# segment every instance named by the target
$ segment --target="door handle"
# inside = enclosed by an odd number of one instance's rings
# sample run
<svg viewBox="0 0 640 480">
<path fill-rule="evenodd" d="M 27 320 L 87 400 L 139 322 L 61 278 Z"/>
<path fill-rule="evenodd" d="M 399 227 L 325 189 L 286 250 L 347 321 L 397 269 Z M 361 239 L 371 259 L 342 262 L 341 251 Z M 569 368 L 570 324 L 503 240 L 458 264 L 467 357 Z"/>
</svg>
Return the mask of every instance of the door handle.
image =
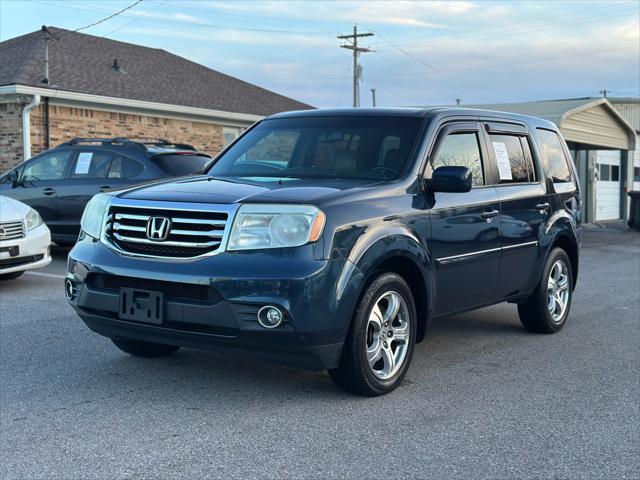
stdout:
<svg viewBox="0 0 640 480">
<path fill-rule="evenodd" d="M 50 196 L 55 194 L 56 192 L 55 188 L 47 187 L 43 189 L 43 194 L 46 195 Z"/>
<path fill-rule="evenodd" d="M 100 187 L 99 191 L 102 192 L 106 191 L 112 188 L 109 186 L 103 186 L 101 187 Z"/>
<path fill-rule="evenodd" d="M 498 210 L 486 210 L 488 211 L 483 211 L 481 214 L 482 218 L 488 221 L 492 221 L 490 220 L 500 214 Z"/>
<path fill-rule="evenodd" d="M 536 205 L 536 209 L 542 212 L 547 210 L 550 208 L 550 204 L 546 202 L 542 203 L 540 203 Z"/>
</svg>

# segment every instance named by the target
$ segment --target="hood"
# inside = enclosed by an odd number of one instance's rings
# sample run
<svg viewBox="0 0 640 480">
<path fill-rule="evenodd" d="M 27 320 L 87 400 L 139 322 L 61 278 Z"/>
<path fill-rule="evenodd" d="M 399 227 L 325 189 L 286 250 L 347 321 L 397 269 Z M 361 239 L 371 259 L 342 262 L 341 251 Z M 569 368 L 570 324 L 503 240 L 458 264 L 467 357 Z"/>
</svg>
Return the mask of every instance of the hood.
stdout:
<svg viewBox="0 0 640 480">
<path fill-rule="evenodd" d="M 31 208 L 27 205 L 23 203 L 8 197 L 0 195 L 0 222 L 20 221 L 24 218 Z"/>
<path fill-rule="evenodd" d="M 230 204 L 242 202 L 249 202 L 314 203 L 331 195 L 353 188 L 365 186 L 375 182 L 371 180 L 349 179 L 297 179 L 285 178 L 281 179 L 267 178 L 219 178 L 203 176 L 163 182 L 130 189 L 118 194 L 120 198 L 141 200 L 174 202 Z"/>
</svg>

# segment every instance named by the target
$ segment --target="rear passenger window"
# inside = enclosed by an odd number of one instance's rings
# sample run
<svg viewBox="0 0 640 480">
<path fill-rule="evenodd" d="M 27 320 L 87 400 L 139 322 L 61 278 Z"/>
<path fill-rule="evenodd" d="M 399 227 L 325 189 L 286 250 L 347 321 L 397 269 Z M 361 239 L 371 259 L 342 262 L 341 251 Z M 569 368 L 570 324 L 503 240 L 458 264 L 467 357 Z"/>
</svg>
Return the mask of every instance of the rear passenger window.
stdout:
<svg viewBox="0 0 640 480">
<path fill-rule="evenodd" d="M 463 166 L 468 168 L 472 174 L 472 182 L 473 186 L 480 186 L 484 185 L 484 178 L 480 151 L 477 134 L 475 133 L 454 133 L 447 136 L 442 143 L 436 156 L 432 163 L 432 168 L 435 169 L 442 166 Z"/>
<path fill-rule="evenodd" d="M 113 154 L 109 152 L 99 152 L 79 152 L 72 173 L 71 178 L 106 178 L 108 173 Z"/>
<path fill-rule="evenodd" d="M 556 182 L 571 182 L 571 175 L 568 163 L 563 150 L 562 145 L 558 136 L 555 132 L 541 129 L 536 129 L 536 139 L 542 156 L 544 168 L 546 176 Z"/>
<path fill-rule="evenodd" d="M 108 178 L 129 178 L 134 177 L 140 174 L 144 167 L 137 161 L 118 155 L 113 160 L 109 169 Z"/>
<path fill-rule="evenodd" d="M 525 183 L 535 181 L 535 172 L 532 157 L 527 138 L 522 136 L 491 134 L 490 138 L 497 164 L 500 184 L 517 183 Z"/>
</svg>

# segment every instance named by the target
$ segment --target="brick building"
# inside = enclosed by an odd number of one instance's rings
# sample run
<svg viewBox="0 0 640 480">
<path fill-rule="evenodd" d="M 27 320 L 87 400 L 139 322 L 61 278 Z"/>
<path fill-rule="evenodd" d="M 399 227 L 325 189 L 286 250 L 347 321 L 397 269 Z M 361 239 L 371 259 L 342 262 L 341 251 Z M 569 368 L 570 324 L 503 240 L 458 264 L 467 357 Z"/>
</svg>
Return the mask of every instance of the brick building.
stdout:
<svg viewBox="0 0 640 480">
<path fill-rule="evenodd" d="M 308 105 L 221 73 L 165 51 L 51 27 L 48 33 L 38 31 L 5 41 L 0 44 L 0 172 L 46 149 L 75 137 L 135 137 L 164 138 L 175 142 L 188 143 L 210 154 L 215 154 L 244 128 L 263 117 L 281 111 L 313 108 Z"/>
</svg>

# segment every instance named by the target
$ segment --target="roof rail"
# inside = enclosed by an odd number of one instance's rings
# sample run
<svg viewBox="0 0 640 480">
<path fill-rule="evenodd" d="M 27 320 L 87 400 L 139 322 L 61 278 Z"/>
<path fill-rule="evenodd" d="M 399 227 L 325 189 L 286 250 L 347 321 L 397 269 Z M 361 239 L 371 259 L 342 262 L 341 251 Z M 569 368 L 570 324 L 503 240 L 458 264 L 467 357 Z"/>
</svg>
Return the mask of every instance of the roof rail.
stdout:
<svg viewBox="0 0 640 480">
<path fill-rule="evenodd" d="M 171 142 L 165 139 L 158 139 L 141 137 L 131 138 L 121 137 L 112 139 L 114 143 L 126 143 L 126 142 L 142 144 L 147 146 L 162 147 L 190 150 L 196 151 L 195 147 L 188 144 L 176 143 Z"/>
<path fill-rule="evenodd" d="M 170 142 L 165 139 L 141 138 L 116 137 L 111 138 L 76 137 L 68 141 L 61 143 L 58 147 L 65 146 L 71 146 L 80 144 L 99 143 L 103 145 L 112 145 L 117 144 L 128 145 L 146 149 L 148 146 L 164 148 L 171 148 L 196 151 L 196 148 L 188 144 L 176 143 Z"/>
<path fill-rule="evenodd" d="M 74 137 L 74 138 L 66 142 L 61 143 L 59 146 L 66 146 L 75 145 L 83 143 L 99 143 L 104 144 L 111 143 L 110 139 L 101 138 L 83 137 Z"/>
</svg>

